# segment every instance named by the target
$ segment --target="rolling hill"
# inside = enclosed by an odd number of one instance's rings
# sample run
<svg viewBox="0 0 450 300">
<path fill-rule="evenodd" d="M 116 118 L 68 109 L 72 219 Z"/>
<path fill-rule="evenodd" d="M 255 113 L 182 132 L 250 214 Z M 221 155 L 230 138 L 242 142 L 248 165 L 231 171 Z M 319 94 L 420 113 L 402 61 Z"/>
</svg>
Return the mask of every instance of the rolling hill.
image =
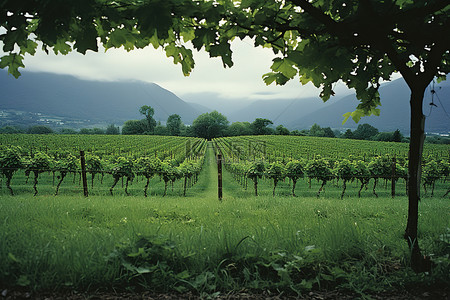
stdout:
<svg viewBox="0 0 450 300">
<path fill-rule="evenodd" d="M 262 100 L 254 101 L 245 107 L 228 114 L 229 121 L 246 121 L 251 122 L 258 118 L 266 118 L 272 121 L 275 126 L 281 124 L 285 125 L 298 119 L 306 116 L 321 108 L 325 107 L 329 104 L 324 102 L 318 98 L 303 98 L 299 99 L 288 99 Z"/>
<path fill-rule="evenodd" d="M 155 109 L 154 119 L 165 122 L 170 114 L 179 114 L 184 123 L 190 124 L 201 112 L 187 103 L 183 101 L 170 91 L 164 89 L 156 84 L 137 81 L 111 82 L 89 81 L 79 79 L 71 76 L 45 73 L 24 72 L 18 80 L 9 75 L 6 71 L 0 70 L 0 109 L 7 109 L 60 116 L 102 122 L 116 123 L 120 124 L 126 120 L 143 118 L 138 111 L 141 106 L 148 105 Z"/>
<path fill-rule="evenodd" d="M 149 105 L 155 109 L 155 119 L 164 123 L 171 114 L 179 114 L 185 124 L 190 124 L 199 114 L 217 109 L 225 114 L 230 122 L 241 121 L 253 122 L 257 117 L 271 119 L 275 125 L 282 124 L 291 129 L 309 129 L 315 122 L 323 127 L 344 130 L 348 128 L 354 129 L 358 126 L 350 119 L 342 126 L 343 114 L 354 110 L 359 103 L 354 95 L 329 100 L 326 104 L 319 98 L 262 100 L 251 102 L 221 99 L 207 93 L 187 96 L 198 99 L 197 103 L 187 103 L 171 92 L 155 84 L 138 81 L 106 82 L 81 80 L 72 76 L 47 73 L 24 72 L 18 80 L 8 75 L 6 71 L 0 69 L 0 110 L 13 110 L 81 120 L 83 124 L 111 123 L 120 124 L 127 120 L 144 118 L 137 112 L 142 105 Z M 392 131 L 399 129 L 405 134 L 409 134 L 409 90 L 403 80 L 399 79 L 382 85 L 380 89 L 381 101 L 381 116 L 364 117 L 359 123 L 368 123 L 383 131 Z M 426 132 L 446 133 L 450 132 L 450 82 L 447 81 L 435 86 L 434 106 L 430 106 L 431 98 L 430 88 L 428 88 L 424 103 L 424 112 L 427 117 L 426 124 Z"/>
<path fill-rule="evenodd" d="M 399 79 L 380 86 L 380 93 L 382 107 L 380 107 L 381 112 L 380 116 L 372 116 L 362 118 L 359 123 L 367 123 L 377 128 L 381 131 L 393 131 L 398 129 L 404 133 L 409 133 L 410 114 L 409 101 L 410 91 L 403 79 Z M 323 127 L 330 127 L 336 129 L 355 128 L 359 125 L 350 119 L 342 126 L 343 114 L 354 111 L 359 102 L 354 95 L 349 95 L 338 100 L 307 115 L 286 123 L 287 127 L 294 129 L 301 129 L 308 128 L 316 123 Z M 432 98 L 430 86 L 426 91 L 424 103 L 424 113 L 427 117 L 425 127 L 427 132 L 446 133 L 450 132 L 450 82 L 446 81 L 435 85 L 434 107 L 430 105 Z"/>
</svg>

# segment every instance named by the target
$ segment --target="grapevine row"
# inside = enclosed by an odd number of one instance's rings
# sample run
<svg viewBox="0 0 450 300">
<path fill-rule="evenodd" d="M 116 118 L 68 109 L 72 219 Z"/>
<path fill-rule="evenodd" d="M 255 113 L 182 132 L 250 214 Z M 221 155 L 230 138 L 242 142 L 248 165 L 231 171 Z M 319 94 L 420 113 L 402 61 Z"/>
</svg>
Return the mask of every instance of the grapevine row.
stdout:
<svg viewBox="0 0 450 300">
<path fill-rule="evenodd" d="M 348 182 L 359 181 L 360 185 L 358 193 L 359 198 L 363 188 L 368 186 L 369 182 L 373 179 L 373 194 L 377 197 L 376 188 L 380 179 L 389 180 L 394 183 L 400 179 L 407 180 L 407 158 L 387 155 L 370 156 L 364 155 L 364 160 L 350 155 L 346 158 L 334 159 L 323 157 L 317 154 L 313 155 L 305 153 L 300 156 L 296 146 L 289 143 L 289 139 L 285 139 L 286 144 L 279 144 L 275 150 L 267 145 L 270 141 L 264 137 L 258 140 L 259 145 L 255 146 L 250 143 L 248 147 L 239 147 L 235 145 L 246 145 L 246 143 L 237 143 L 229 138 L 214 139 L 214 145 L 218 153 L 222 154 L 226 167 L 240 183 L 246 186 L 248 179 L 253 180 L 255 195 L 258 195 L 258 179 L 265 177 L 273 181 L 273 196 L 279 181 L 284 181 L 287 177 L 292 183 L 292 195 L 295 196 L 295 189 L 298 178 L 308 177 L 310 184 L 312 179 L 322 182 L 317 194 L 318 197 L 328 181 L 337 179 L 342 181 L 342 198 L 344 196 Z M 431 186 L 433 196 L 435 183 L 440 177 L 447 181 L 450 171 L 450 163 L 445 159 L 429 157 L 424 160 L 422 180 L 425 191 Z M 297 156 L 291 157 L 274 155 L 274 151 L 281 151 L 287 145 Z M 255 137 L 244 137 L 247 141 Z M 267 160 L 263 158 L 272 158 Z"/>
<path fill-rule="evenodd" d="M 150 179 L 157 175 L 165 182 L 164 197 L 167 193 L 167 187 L 169 183 L 184 178 L 184 196 L 188 186 L 192 186 L 196 182 L 202 167 L 206 148 L 206 141 L 201 139 L 184 140 L 172 137 L 176 143 L 171 142 L 170 154 L 165 156 L 161 160 L 158 155 L 106 155 L 100 156 L 104 152 L 96 153 L 89 153 L 86 158 L 86 165 L 87 173 L 91 174 L 91 184 L 93 188 L 95 175 L 99 174 L 103 177 L 106 173 L 113 177 L 113 183 L 109 190 L 112 196 L 114 188 L 120 179 L 126 179 L 125 193 L 128 194 L 128 184 L 137 176 L 141 176 L 147 180 L 144 190 L 146 198 Z M 11 146 L 0 149 L 0 172 L 6 179 L 6 185 L 12 196 L 14 193 L 11 186 L 11 181 L 15 173 L 20 170 L 24 171 L 27 178 L 33 173 L 33 182 L 34 196 L 38 193 L 37 187 L 40 174 L 47 172 L 53 173 L 53 179 L 57 174 L 58 182 L 56 186 L 55 194 L 56 196 L 62 183 L 69 173 L 74 175 L 79 174 L 81 169 L 79 156 L 68 151 L 48 151 L 50 155 L 42 151 L 27 151 L 18 146 Z"/>
</svg>

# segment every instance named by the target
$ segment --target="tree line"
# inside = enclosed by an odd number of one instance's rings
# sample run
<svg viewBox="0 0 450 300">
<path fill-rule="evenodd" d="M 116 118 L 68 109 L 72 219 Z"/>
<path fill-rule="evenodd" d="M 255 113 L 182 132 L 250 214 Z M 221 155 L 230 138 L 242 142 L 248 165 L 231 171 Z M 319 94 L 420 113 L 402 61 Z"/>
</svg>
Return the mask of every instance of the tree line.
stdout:
<svg viewBox="0 0 450 300">
<path fill-rule="evenodd" d="M 297 130 L 290 130 L 282 125 L 274 126 L 271 120 L 264 118 L 257 118 L 252 122 L 236 122 L 230 123 L 224 115 L 216 111 L 199 115 L 193 122 L 192 125 L 185 125 L 182 120 L 179 114 L 170 114 L 164 126 L 160 121 L 156 121 L 153 117 L 154 113 L 154 109 L 149 106 L 145 105 L 139 108 L 140 114 L 144 116 L 144 119 L 136 120 L 129 120 L 124 123 L 120 131 L 120 127 L 113 124 L 108 125 L 106 129 L 102 128 L 83 128 L 78 131 L 66 128 L 56 132 L 49 127 L 44 125 L 36 125 L 32 126 L 27 129 L 23 129 L 12 126 L 6 126 L 0 129 L 0 133 L 7 134 L 21 133 L 38 134 L 50 134 L 54 133 L 67 134 L 80 134 L 93 135 L 97 134 L 116 135 L 149 135 L 172 136 L 198 137 L 210 140 L 214 138 L 232 136 L 259 135 L 283 135 L 306 136 L 337 138 L 391 142 L 409 142 L 409 138 L 403 136 L 399 129 L 392 132 L 381 132 L 373 126 L 367 123 L 361 124 L 353 131 L 349 128 L 345 132 L 327 127 L 322 127 L 315 123 L 309 129 Z M 450 144 L 450 139 L 445 137 L 430 136 L 425 141 L 436 144 Z"/>
</svg>

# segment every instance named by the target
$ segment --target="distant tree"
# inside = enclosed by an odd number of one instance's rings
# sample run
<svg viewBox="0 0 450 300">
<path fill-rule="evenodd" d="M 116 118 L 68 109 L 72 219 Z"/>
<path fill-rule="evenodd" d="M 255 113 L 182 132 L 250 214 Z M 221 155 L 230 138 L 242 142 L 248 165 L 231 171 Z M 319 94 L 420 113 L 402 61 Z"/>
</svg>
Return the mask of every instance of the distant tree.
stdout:
<svg viewBox="0 0 450 300">
<path fill-rule="evenodd" d="M 37 125 L 33 126 L 28 129 L 28 133 L 31 134 L 49 134 L 53 133 L 53 131 L 50 127 L 43 125 Z"/>
<path fill-rule="evenodd" d="M 165 136 L 170 135 L 168 128 L 160 123 L 159 121 L 158 123 L 154 129 L 154 135 Z"/>
<path fill-rule="evenodd" d="M 100 128 L 81 128 L 79 134 L 93 135 L 100 134 L 105 134 L 105 130 L 104 130 Z"/>
<path fill-rule="evenodd" d="M 275 134 L 280 135 L 288 135 L 290 134 L 289 130 L 282 125 L 279 125 L 276 127 Z"/>
<path fill-rule="evenodd" d="M 290 135 L 299 136 L 303 136 L 308 135 L 303 132 L 298 130 L 294 130 L 290 132 Z"/>
<path fill-rule="evenodd" d="M 354 136 L 352 131 L 350 130 L 352 129 L 347 129 L 345 133 L 341 135 L 341 138 L 348 139 L 354 139 Z"/>
<path fill-rule="evenodd" d="M 105 134 L 105 130 L 104 129 L 95 127 L 96 128 L 92 128 L 91 132 L 93 133 L 91 134 Z"/>
<path fill-rule="evenodd" d="M 82 128 L 81 130 L 80 128 L 79 134 L 88 135 L 88 134 L 92 134 L 91 129 L 87 128 Z"/>
<path fill-rule="evenodd" d="M 194 130 L 192 126 L 186 125 L 184 126 L 182 126 L 180 134 L 180 136 L 190 137 L 194 137 L 196 136 Z"/>
<path fill-rule="evenodd" d="M 428 138 L 427 136 L 425 142 L 432 144 L 445 144 L 449 145 L 450 143 L 450 138 L 446 137 L 436 136 L 429 136 Z"/>
<path fill-rule="evenodd" d="M 323 137 L 328 137 L 332 138 L 336 137 L 333 131 L 330 127 L 325 127 L 327 128 L 323 128 Z"/>
<path fill-rule="evenodd" d="M 249 122 L 234 122 L 228 127 L 226 135 L 229 136 L 235 136 L 250 135 L 252 134 L 252 130 L 251 125 Z"/>
<path fill-rule="evenodd" d="M 192 125 L 194 132 L 197 137 L 205 138 L 209 140 L 213 138 L 224 136 L 228 127 L 228 121 L 226 117 L 216 111 L 209 113 L 205 113 L 197 117 L 194 121 Z"/>
<path fill-rule="evenodd" d="M 253 132 L 254 135 L 267 135 L 271 133 L 271 130 L 268 129 L 267 126 L 272 124 L 274 123 L 270 120 L 261 118 L 256 118 L 254 122 L 251 123 L 251 125 Z"/>
<path fill-rule="evenodd" d="M 309 131 L 309 135 L 311 136 L 322 137 L 335 137 L 335 135 L 333 131 L 330 127 L 323 128 L 317 124 L 313 124 Z"/>
<path fill-rule="evenodd" d="M 60 130 L 60 134 L 77 134 L 78 132 L 76 130 L 69 128 L 64 128 Z"/>
<path fill-rule="evenodd" d="M 153 117 L 154 113 L 154 109 L 152 107 L 145 105 L 139 109 L 139 112 L 146 117 L 147 124 L 148 127 L 146 131 L 150 132 L 148 133 L 153 133 L 154 131 L 155 126 L 157 125 L 156 122 Z"/>
<path fill-rule="evenodd" d="M 399 130 L 400 129 L 396 129 L 393 134 L 392 139 L 393 142 L 402 142 L 403 138 L 403 136 Z"/>
<path fill-rule="evenodd" d="M 392 132 L 381 132 L 370 139 L 376 141 L 395 142 L 402 142 L 403 138 L 403 136 L 398 129 L 396 131 Z"/>
<path fill-rule="evenodd" d="M 324 136 L 324 132 L 323 130 L 318 124 L 314 123 L 309 130 L 309 135 L 311 136 L 320 137 Z"/>
<path fill-rule="evenodd" d="M 355 139 L 365 140 L 369 140 L 374 137 L 379 133 L 378 129 L 369 124 L 366 123 L 358 125 L 357 129 L 353 132 L 353 135 Z"/>
<path fill-rule="evenodd" d="M 381 132 L 371 138 L 371 140 L 378 141 L 391 142 L 393 139 L 393 132 Z"/>
<path fill-rule="evenodd" d="M 333 131 L 334 137 L 339 138 L 341 137 L 341 131 L 337 129 L 336 129 L 334 130 Z"/>
<path fill-rule="evenodd" d="M 0 134 L 13 134 L 24 133 L 26 132 L 22 129 L 14 126 L 5 126 L 1 128 L 0 129 Z"/>
<path fill-rule="evenodd" d="M 169 135 L 174 136 L 179 136 L 181 132 L 182 122 L 181 117 L 177 114 L 173 114 L 169 116 L 166 123 L 167 130 Z"/>
<path fill-rule="evenodd" d="M 110 135 L 118 135 L 120 134 L 119 127 L 116 127 L 115 124 L 110 124 L 106 129 L 105 134 Z"/>
<path fill-rule="evenodd" d="M 139 135 L 143 134 L 148 131 L 147 130 L 148 125 L 146 120 L 129 120 L 124 123 L 124 124 L 122 128 L 122 134 L 125 135 Z"/>
</svg>

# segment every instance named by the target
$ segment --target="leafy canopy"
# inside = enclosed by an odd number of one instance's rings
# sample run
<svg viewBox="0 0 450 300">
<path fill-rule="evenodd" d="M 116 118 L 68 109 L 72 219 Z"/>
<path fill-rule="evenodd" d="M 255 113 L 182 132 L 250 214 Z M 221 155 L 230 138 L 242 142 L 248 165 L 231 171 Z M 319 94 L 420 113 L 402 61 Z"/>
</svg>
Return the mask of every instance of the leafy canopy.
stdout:
<svg viewBox="0 0 450 300">
<path fill-rule="evenodd" d="M 175 64 L 181 64 L 183 74 L 189 75 L 194 66 L 193 53 L 188 44 L 196 50 L 204 49 L 213 57 L 221 57 L 224 67 L 233 66 L 230 44 L 234 39 L 252 38 L 255 46 L 271 48 L 276 56 L 273 60 L 271 71 L 262 77 L 266 83 L 284 84 L 296 76 L 303 85 L 310 82 L 321 89 L 320 97 L 325 101 L 332 95 L 335 83 L 341 80 L 350 88 L 354 89 L 361 102 L 355 112 L 346 114 L 357 122 L 364 115 L 378 115 L 380 102 L 378 87 L 383 80 L 389 80 L 392 73 L 399 71 L 410 87 L 419 81 L 426 86 L 434 76 L 444 77 L 450 71 L 449 64 L 450 59 L 448 37 L 450 33 L 449 15 L 450 7 L 448 0 L 353 0 L 341 1 L 319 0 L 314 1 L 302 0 L 244 0 L 240 1 L 222 0 L 129 0 L 27 1 L 5 0 L 0 6 L 0 26 L 3 32 L 0 37 L 5 54 L 0 58 L 0 66 L 16 77 L 20 76 L 19 68 L 24 67 L 23 60 L 26 54 L 34 55 L 39 45 L 46 52 L 52 51 L 57 54 L 66 54 L 74 50 L 84 54 L 89 50 L 99 52 L 99 43 L 106 49 L 123 47 L 127 51 L 151 45 L 155 48 L 162 48 Z"/>
</svg>

